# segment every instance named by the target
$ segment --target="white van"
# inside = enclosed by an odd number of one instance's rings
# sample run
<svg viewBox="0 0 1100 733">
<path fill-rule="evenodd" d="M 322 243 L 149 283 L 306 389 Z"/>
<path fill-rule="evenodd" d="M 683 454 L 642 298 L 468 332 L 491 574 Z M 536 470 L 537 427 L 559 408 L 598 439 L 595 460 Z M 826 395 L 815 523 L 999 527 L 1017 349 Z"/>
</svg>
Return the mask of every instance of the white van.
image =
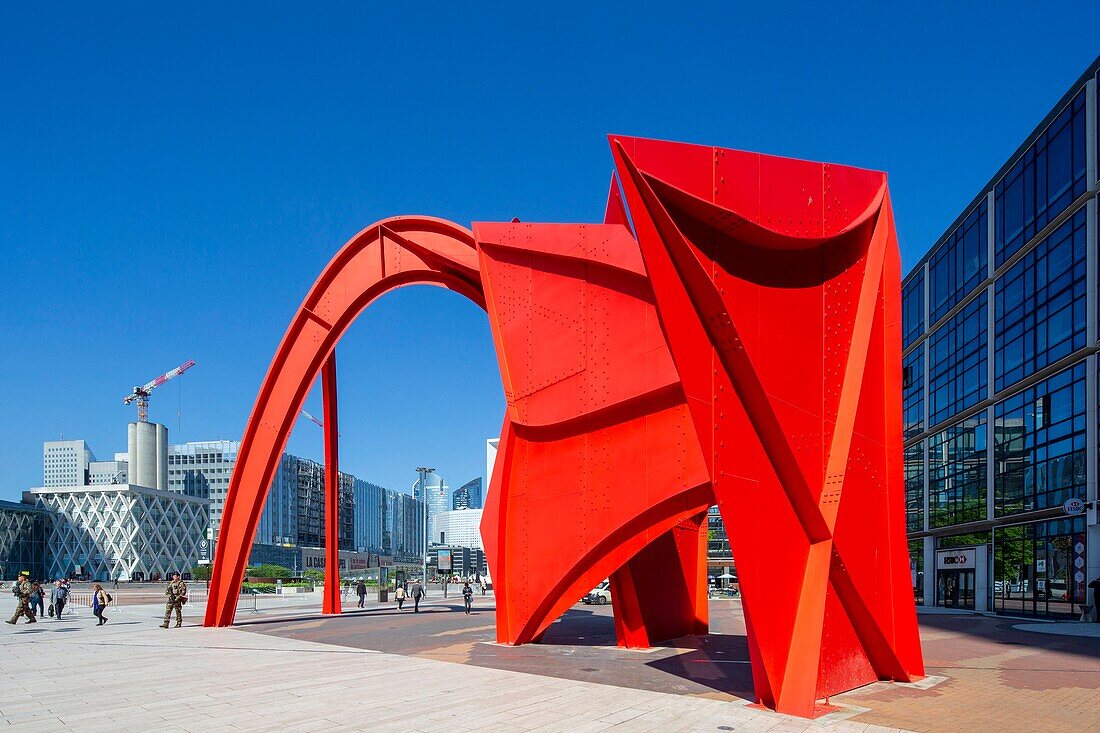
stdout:
<svg viewBox="0 0 1100 733">
<path fill-rule="evenodd" d="M 587 604 L 604 605 L 611 603 L 610 585 L 609 580 L 605 579 L 594 589 L 582 598 L 583 603 Z"/>
</svg>

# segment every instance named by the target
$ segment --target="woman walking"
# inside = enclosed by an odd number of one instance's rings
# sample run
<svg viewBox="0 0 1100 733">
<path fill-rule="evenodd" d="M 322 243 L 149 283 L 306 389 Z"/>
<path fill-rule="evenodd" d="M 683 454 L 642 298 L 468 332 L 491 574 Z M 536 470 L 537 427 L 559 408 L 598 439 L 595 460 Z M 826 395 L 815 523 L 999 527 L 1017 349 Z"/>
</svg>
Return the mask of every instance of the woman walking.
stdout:
<svg viewBox="0 0 1100 733">
<path fill-rule="evenodd" d="M 462 592 L 465 608 L 465 615 L 471 615 L 473 591 L 469 582 L 467 580 L 464 584 Z"/>
<path fill-rule="evenodd" d="M 395 592 L 395 599 L 396 599 L 399 611 L 403 609 L 403 604 L 406 597 L 406 593 L 405 589 L 402 585 L 398 585 Z"/>
<path fill-rule="evenodd" d="M 93 591 L 92 606 L 94 615 L 99 619 L 97 626 L 105 624 L 109 619 L 102 614 L 109 603 L 109 596 L 99 583 L 93 585 Z"/>
</svg>

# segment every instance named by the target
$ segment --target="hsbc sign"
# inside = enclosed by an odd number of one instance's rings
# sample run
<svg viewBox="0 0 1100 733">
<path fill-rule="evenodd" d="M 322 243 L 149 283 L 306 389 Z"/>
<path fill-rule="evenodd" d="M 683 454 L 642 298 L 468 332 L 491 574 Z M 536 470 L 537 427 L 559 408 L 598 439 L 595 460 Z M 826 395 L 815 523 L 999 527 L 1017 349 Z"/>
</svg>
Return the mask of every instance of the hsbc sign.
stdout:
<svg viewBox="0 0 1100 733">
<path fill-rule="evenodd" d="M 937 569 L 946 570 L 953 570 L 974 569 L 976 566 L 976 551 L 973 547 L 972 548 L 959 549 L 941 550 L 937 552 L 936 559 L 936 563 Z"/>
</svg>

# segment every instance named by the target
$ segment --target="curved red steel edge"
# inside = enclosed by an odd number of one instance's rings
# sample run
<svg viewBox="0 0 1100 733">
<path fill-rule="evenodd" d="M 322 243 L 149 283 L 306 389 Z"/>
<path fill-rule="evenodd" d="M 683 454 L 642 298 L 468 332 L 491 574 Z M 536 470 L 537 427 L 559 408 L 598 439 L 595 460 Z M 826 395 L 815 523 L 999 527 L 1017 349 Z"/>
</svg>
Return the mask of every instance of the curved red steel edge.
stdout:
<svg viewBox="0 0 1100 733">
<path fill-rule="evenodd" d="M 233 623 L 239 591 L 258 523 L 277 466 L 297 416 L 308 393 L 347 328 L 370 303 L 387 292 L 408 284 L 434 284 L 459 292 L 484 307 L 477 265 L 476 249 L 470 230 L 442 220 L 426 217 L 398 217 L 375 223 L 351 239 L 326 267 L 296 313 L 269 367 L 245 430 L 227 494 L 216 547 L 205 621 L 206 626 L 227 626 Z M 326 458 L 334 461 L 337 430 L 334 360 L 324 383 Z M 323 611 L 339 613 L 337 563 L 327 563 Z M 334 497 L 336 482 L 326 483 L 326 526 L 336 526 Z M 326 479 L 337 477 L 335 466 L 326 471 Z M 329 539 L 331 556 L 338 544 Z"/>
<path fill-rule="evenodd" d="M 270 481 L 305 395 L 323 368 L 326 438 L 326 537 L 337 527 L 335 345 L 356 316 L 378 296 L 401 285 L 430 282 L 462 293 L 487 310 L 508 405 L 481 528 L 496 590 L 498 642 L 536 642 L 554 620 L 605 576 L 611 580 L 618 644 L 636 647 L 707 630 L 706 510 L 717 502 L 730 534 L 741 583 L 754 680 L 758 701 L 784 712 L 813 716 L 819 699 L 877 679 L 911 680 L 924 674 L 906 548 L 901 460 L 900 261 L 884 173 L 715 148 L 613 136 L 610 142 L 620 180 L 612 179 L 603 225 L 479 223 L 470 230 L 434 218 L 402 217 L 374 224 L 351 240 L 326 268 L 292 321 L 266 376 L 245 433 L 228 494 L 215 560 L 206 625 L 228 625 Z M 339 613 L 336 542 L 329 540 L 324 613 Z"/>
</svg>

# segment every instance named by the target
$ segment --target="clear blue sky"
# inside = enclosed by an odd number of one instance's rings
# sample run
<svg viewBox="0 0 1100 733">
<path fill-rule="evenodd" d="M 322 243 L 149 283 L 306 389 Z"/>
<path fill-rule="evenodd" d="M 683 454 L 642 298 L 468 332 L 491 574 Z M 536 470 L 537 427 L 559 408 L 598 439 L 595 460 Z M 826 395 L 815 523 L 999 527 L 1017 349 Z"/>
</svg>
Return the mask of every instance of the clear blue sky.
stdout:
<svg viewBox="0 0 1100 733">
<path fill-rule="evenodd" d="M 61 436 L 86 438 L 101 459 L 125 448 L 125 424 L 135 413 L 120 402 L 130 388 L 192 357 L 199 366 L 153 395 L 151 418 L 169 424 L 172 441 L 239 438 L 263 374 L 290 317 L 316 275 L 342 243 L 362 227 L 387 215 L 424 213 L 456 220 L 597 221 L 612 165 L 604 134 L 610 132 L 676 139 L 888 170 L 906 268 L 918 259 L 1098 52 L 1099 4 L 958 4 L 784 4 L 723 2 L 659 11 L 628 4 L 456 5 L 453 9 L 404 11 L 337 3 L 310 12 L 288 3 L 247 4 L 247 10 L 192 3 L 166 10 L 139 4 L 8 4 L 0 14 L 0 241 L 7 277 L 0 317 L 0 456 L 5 467 L 0 499 L 41 483 L 41 441 Z M 484 472 L 484 438 L 499 431 L 504 405 L 486 317 L 476 306 L 449 292 L 419 286 L 386 296 L 361 318 L 339 348 L 343 468 L 385 486 L 408 489 L 418 464 L 434 465 L 454 487 Z M 291 452 L 321 459 L 321 431 L 303 419 L 291 439 Z M 320 415 L 317 391 L 306 406 Z"/>
</svg>

